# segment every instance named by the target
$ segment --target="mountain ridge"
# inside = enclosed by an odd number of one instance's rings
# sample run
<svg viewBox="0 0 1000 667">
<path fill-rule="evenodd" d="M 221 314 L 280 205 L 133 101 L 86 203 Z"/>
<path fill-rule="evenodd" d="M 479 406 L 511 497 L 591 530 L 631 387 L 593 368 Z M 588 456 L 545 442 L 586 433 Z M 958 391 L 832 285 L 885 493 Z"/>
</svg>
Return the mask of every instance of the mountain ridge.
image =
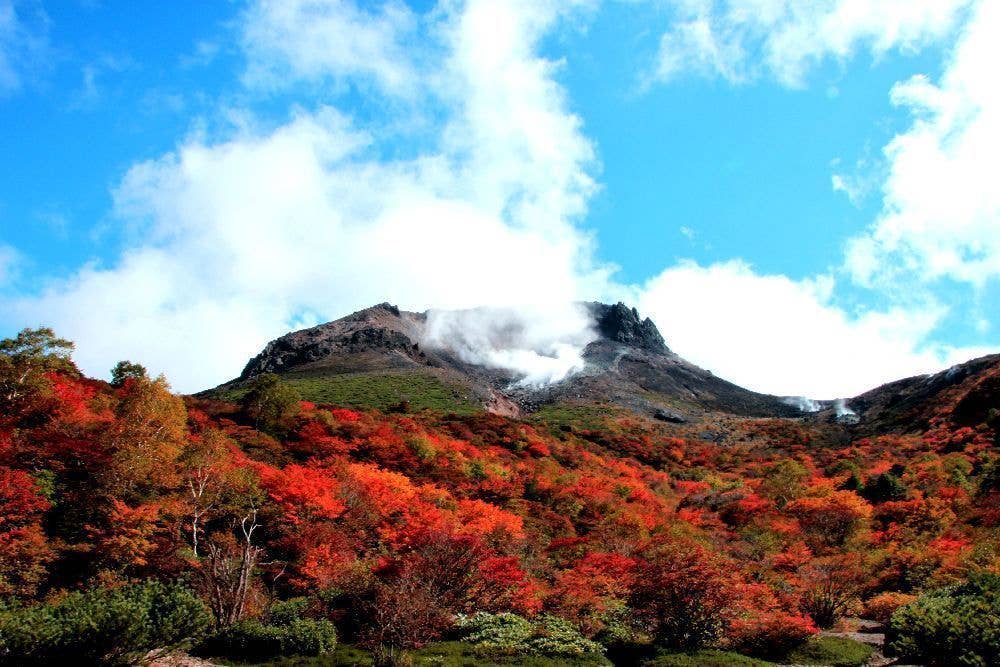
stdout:
<svg viewBox="0 0 1000 667">
<path fill-rule="evenodd" d="M 915 376 L 890 382 L 853 397 L 812 402 L 813 411 L 802 410 L 793 397 L 774 396 L 745 389 L 691 363 L 672 351 L 653 321 L 623 303 L 580 302 L 592 322 L 593 338 L 581 348 L 582 367 L 560 381 L 538 385 L 525 384 L 512 370 L 473 362 L 446 345 L 428 343 L 428 322 L 433 312 L 463 313 L 468 311 L 405 311 L 386 301 L 316 326 L 287 333 L 271 341 L 247 363 L 239 377 L 202 394 L 206 395 L 231 393 L 262 373 L 276 373 L 303 385 L 305 398 L 328 399 L 326 394 L 311 395 L 312 387 L 337 384 L 349 399 L 355 384 L 376 385 L 374 407 L 411 403 L 423 384 L 439 394 L 442 409 L 484 410 L 511 417 L 527 416 L 547 407 L 563 405 L 621 409 L 653 419 L 682 423 L 711 413 L 756 418 L 794 418 L 843 424 L 860 432 L 920 430 L 927 427 L 946 396 L 965 393 L 981 376 L 1000 377 L 1000 354 L 981 357 L 936 374 Z M 984 409 L 977 409 L 975 397 L 964 402 L 970 424 L 986 419 Z M 988 397 L 1000 394 L 1000 378 L 986 390 Z M 368 405 L 361 391 L 355 402 Z"/>
</svg>

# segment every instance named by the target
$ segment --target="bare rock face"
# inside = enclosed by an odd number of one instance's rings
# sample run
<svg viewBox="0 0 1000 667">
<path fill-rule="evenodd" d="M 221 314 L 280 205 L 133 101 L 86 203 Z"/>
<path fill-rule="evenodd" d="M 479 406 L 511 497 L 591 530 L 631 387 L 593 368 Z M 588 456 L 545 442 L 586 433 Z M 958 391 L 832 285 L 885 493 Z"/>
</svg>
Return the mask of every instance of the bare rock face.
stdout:
<svg viewBox="0 0 1000 667">
<path fill-rule="evenodd" d="M 587 304 L 594 317 L 597 329 L 603 338 L 635 348 L 655 353 L 668 354 L 670 351 L 656 326 L 650 318 L 640 319 L 637 309 L 628 307 L 621 303 L 610 305 L 595 302 Z"/>
<path fill-rule="evenodd" d="M 682 415 L 672 410 L 660 408 L 655 410 L 654 414 L 654 418 L 661 421 L 680 424 L 687 422 L 687 419 Z"/>
<path fill-rule="evenodd" d="M 289 333 L 268 343 L 262 352 L 250 360 L 240 375 L 240 379 L 246 379 L 265 373 L 279 373 L 334 356 L 377 350 L 388 351 L 397 351 L 407 354 L 419 352 L 418 344 L 421 314 L 403 313 L 394 305 L 383 303 L 354 313 L 338 320 L 311 328 Z"/>
</svg>

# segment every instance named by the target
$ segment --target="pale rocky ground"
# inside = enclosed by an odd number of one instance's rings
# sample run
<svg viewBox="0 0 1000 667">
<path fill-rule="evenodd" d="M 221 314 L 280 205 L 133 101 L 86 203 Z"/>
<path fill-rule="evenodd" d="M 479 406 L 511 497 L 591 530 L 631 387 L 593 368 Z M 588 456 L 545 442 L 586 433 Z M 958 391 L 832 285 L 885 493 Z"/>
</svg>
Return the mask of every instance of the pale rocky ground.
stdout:
<svg viewBox="0 0 1000 667">
<path fill-rule="evenodd" d="M 150 667 L 221 667 L 209 661 L 194 657 L 182 652 L 177 652 L 154 658 L 148 665 Z"/>
</svg>

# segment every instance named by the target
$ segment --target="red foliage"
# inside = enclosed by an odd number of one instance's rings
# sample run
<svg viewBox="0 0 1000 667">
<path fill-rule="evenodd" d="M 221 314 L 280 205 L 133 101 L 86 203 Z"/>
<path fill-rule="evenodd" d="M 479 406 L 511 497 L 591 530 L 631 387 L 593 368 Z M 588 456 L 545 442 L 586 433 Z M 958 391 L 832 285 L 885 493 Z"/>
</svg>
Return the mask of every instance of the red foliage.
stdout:
<svg viewBox="0 0 1000 667">
<path fill-rule="evenodd" d="M 282 469 L 277 469 L 260 463 L 257 467 L 261 485 L 267 492 L 269 497 L 282 511 L 284 520 L 294 525 L 305 522 L 336 518 L 345 510 L 345 505 L 339 496 L 340 485 L 330 471 L 320 467 L 291 464 Z"/>
<path fill-rule="evenodd" d="M 775 654 L 816 630 L 812 617 L 826 623 L 868 598 L 882 612 L 911 591 L 951 581 L 983 563 L 977 547 L 1000 522 L 1000 483 L 991 458 L 993 431 L 975 422 L 952 423 L 944 409 L 925 434 L 875 436 L 833 446 L 828 424 L 706 416 L 704 424 L 666 425 L 635 418 L 608 418 L 602 427 L 562 428 L 489 415 L 386 414 L 304 403 L 280 438 L 253 428 L 238 406 L 189 397 L 170 412 L 175 430 L 167 452 L 147 471 L 148 457 L 125 457 L 122 452 L 142 452 L 163 430 L 141 418 L 134 382 L 120 388 L 68 374 L 51 373 L 34 398 L 33 422 L 5 420 L 0 439 L 0 595 L 40 596 L 90 580 L 189 576 L 215 567 L 237 575 L 245 564 L 279 596 L 341 590 L 328 613 L 355 620 L 358 639 L 414 646 L 445 633 L 455 614 L 482 610 L 557 613 L 592 635 L 608 628 L 610 615 L 625 610 L 641 631 L 682 649 L 713 642 L 761 654 Z M 862 484 L 881 472 L 897 478 L 907 500 L 881 499 L 874 508 L 862 498 Z M 226 546 L 211 563 L 210 546 Z"/>
</svg>

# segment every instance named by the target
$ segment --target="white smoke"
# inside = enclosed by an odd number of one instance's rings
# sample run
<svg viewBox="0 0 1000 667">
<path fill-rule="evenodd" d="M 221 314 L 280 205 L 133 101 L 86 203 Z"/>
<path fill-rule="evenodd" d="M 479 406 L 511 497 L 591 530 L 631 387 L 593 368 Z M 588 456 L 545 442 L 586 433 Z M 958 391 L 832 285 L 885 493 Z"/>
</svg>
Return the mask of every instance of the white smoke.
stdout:
<svg viewBox="0 0 1000 667">
<path fill-rule="evenodd" d="M 820 411 L 823 407 L 820 402 L 801 396 L 790 396 L 783 399 L 784 403 L 795 407 L 803 412 L 811 413 Z"/>
<path fill-rule="evenodd" d="M 479 308 L 464 310 L 429 310 L 423 345 L 428 348 L 449 350 L 466 362 L 509 371 L 517 378 L 516 385 L 538 387 L 559 382 L 584 369 L 583 349 L 597 337 L 592 318 L 585 307 L 579 304 L 509 308 Z"/>
<path fill-rule="evenodd" d="M 857 423 L 860 419 L 856 412 L 851 409 L 846 403 L 846 400 L 841 398 L 836 400 L 834 403 L 834 407 L 836 414 L 836 420 L 847 423 Z"/>
<path fill-rule="evenodd" d="M 841 417 L 853 415 L 856 416 L 856 414 L 851 408 L 846 405 L 846 400 L 841 398 L 836 400 L 834 404 L 834 409 L 835 407 L 837 417 Z"/>
</svg>

